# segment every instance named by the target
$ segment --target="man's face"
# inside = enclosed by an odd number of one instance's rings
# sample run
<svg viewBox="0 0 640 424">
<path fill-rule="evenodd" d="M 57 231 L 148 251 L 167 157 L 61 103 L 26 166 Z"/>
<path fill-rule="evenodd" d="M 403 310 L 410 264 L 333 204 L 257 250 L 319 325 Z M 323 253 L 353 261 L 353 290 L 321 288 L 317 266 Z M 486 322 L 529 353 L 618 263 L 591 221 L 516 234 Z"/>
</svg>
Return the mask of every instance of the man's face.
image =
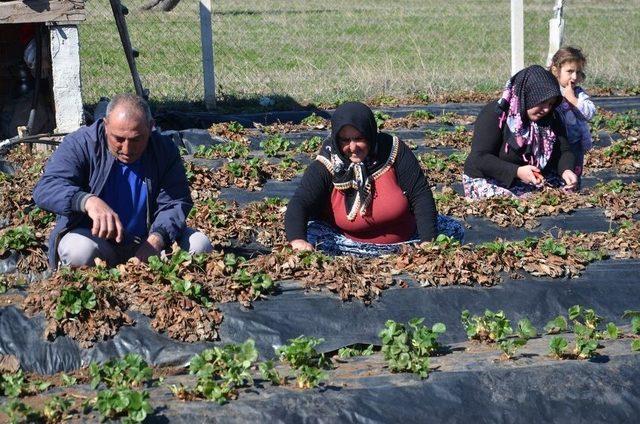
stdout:
<svg viewBox="0 0 640 424">
<path fill-rule="evenodd" d="M 148 145 L 152 124 L 147 122 L 143 114 L 127 112 L 123 107 L 116 107 L 104 121 L 106 138 L 109 150 L 119 161 L 126 164 L 130 164 L 135 162 L 142 156 Z"/>
</svg>

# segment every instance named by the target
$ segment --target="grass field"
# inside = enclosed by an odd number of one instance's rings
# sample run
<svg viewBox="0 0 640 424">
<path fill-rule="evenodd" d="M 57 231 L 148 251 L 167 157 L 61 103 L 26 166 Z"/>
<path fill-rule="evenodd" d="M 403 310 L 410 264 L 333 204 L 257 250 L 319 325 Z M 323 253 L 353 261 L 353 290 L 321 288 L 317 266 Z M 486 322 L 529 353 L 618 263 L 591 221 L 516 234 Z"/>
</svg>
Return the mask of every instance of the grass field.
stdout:
<svg viewBox="0 0 640 424">
<path fill-rule="evenodd" d="M 508 77 L 510 69 L 510 1 L 474 1 L 398 0 L 394 2 L 378 0 L 358 0 L 346 2 L 341 0 L 256 0 L 252 2 L 215 0 L 214 31 L 218 94 L 231 102 L 269 95 L 296 103 L 330 103 L 346 99 L 364 99 L 380 96 L 406 96 L 418 93 L 429 95 L 470 90 L 484 92 L 499 89 Z M 152 99 L 159 102 L 199 102 L 202 98 L 202 76 L 199 42 L 198 1 L 184 0 L 172 13 L 138 11 L 141 0 L 131 0 L 127 4 L 131 10 L 128 21 L 133 43 L 140 51 L 138 66 Z M 566 42 L 583 48 L 589 57 L 586 88 L 609 88 L 634 92 L 640 91 L 640 0 L 565 1 Z M 81 50 L 85 101 L 92 104 L 101 96 L 132 88 L 107 0 L 87 2 L 88 18 L 81 26 Z M 525 4 L 525 64 L 543 63 L 547 55 L 548 20 L 552 14 L 553 0 L 527 0 Z"/>
</svg>

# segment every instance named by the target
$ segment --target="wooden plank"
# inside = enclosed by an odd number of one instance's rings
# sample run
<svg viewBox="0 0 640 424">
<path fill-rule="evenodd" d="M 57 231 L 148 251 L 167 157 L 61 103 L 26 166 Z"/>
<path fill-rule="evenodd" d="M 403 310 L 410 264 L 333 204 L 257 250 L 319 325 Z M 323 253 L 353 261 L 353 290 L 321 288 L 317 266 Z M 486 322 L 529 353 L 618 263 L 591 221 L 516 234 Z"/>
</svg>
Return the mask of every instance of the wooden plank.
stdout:
<svg viewBox="0 0 640 424">
<path fill-rule="evenodd" d="M 76 22 L 85 20 L 86 16 L 84 6 L 84 0 L 13 0 L 15 1 L 0 2 L 0 24 L 30 23 L 39 22 Z"/>
</svg>

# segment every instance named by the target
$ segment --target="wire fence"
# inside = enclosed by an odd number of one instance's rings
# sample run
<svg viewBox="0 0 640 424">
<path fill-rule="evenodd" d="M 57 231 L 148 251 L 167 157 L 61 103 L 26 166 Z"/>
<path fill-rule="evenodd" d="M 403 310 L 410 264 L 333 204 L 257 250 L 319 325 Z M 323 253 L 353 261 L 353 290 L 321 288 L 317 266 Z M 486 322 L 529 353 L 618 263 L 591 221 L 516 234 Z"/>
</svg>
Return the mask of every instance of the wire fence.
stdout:
<svg viewBox="0 0 640 424">
<path fill-rule="evenodd" d="M 264 96 L 293 103 L 333 103 L 348 99 L 367 99 L 386 96 L 401 97 L 417 95 L 425 99 L 436 94 L 467 91 L 486 92 L 498 90 L 510 74 L 510 0 L 439 0 L 355 0 L 347 2 L 340 0 L 212 0 L 217 95 L 222 104 L 256 100 Z M 150 0 L 129 0 L 127 21 L 133 46 L 141 52 L 137 62 L 144 86 L 149 89 L 152 101 L 186 107 L 200 104 L 203 98 L 203 90 L 198 0 L 182 0 L 169 13 L 158 10 L 142 11 L 141 6 Z M 636 93 L 640 90 L 640 0 L 565 0 L 565 43 L 581 47 L 588 56 L 586 87 L 600 91 Z M 101 96 L 109 96 L 116 92 L 132 90 L 132 84 L 108 0 L 87 0 L 87 21 L 80 25 L 82 69 L 85 103 L 93 103 Z M 554 0 L 530 0 L 525 2 L 525 65 L 545 62 L 548 45 L 548 21 L 553 15 Z"/>
</svg>

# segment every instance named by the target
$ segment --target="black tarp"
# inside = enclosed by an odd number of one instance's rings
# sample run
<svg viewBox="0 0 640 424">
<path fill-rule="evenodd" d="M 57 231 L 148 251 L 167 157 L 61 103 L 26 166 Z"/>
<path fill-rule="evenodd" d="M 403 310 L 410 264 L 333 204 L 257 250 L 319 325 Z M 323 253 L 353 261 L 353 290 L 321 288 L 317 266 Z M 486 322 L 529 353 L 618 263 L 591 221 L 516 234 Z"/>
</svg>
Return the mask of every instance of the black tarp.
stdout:
<svg viewBox="0 0 640 424">
<path fill-rule="evenodd" d="M 497 310 L 502 308 L 513 321 L 527 316 L 535 326 L 541 327 L 548 321 L 575 304 L 593 308 L 607 320 L 619 324 L 625 323 L 620 317 L 625 309 L 637 309 L 640 304 L 640 280 L 638 276 L 639 260 L 609 260 L 591 264 L 579 278 L 569 280 L 528 278 L 521 280 L 505 279 L 504 283 L 491 288 L 458 286 L 444 287 L 424 287 L 394 288 L 384 291 L 381 297 L 368 306 L 357 300 L 344 302 L 332 294 L 323 292 L 307 292 L 296 284 L 284 284 L 278 295 L 270 296 L 267 300 L 255 302 L 250 310 L 235 303 L 219 305 L 225 317 L 220 329 L 221 343 L 240 342 L 252 337 L 264 357 L 270 357 L 274 347 L 300 335 L 321 337 L 326 340 L 320 348 L 324 352 L 357 343 L 379 343 L 377 335 L 388 319 L 405 322 L 414 317 L 426 317 L 429 322 L 443 322 L 449 329 L 442 339 L 446 342 L 458 342 L 464 340 L 465 334 L 459 322 L 460 313 L 464 308 L 478 314 L 486 309 Z M 62 336 L 52 342 L 47 342 L 42 337 L 44 325 L 42 318 L 27 319 L 16 307 L 0 308 L 0 354 L 12 354 L 19 358 L 24 370 L 51 373 L 77 368 L 91 361 L 101 361 L 130 352 L 140 353 L 148 362 L 157 365 L 185 364 L 191 356 L 208 345 L 176 342 L 149 329 L 147 319 L 136 314 L 137 323 L 136 327 L 124 327 L 113 340 L 96 344 L 92 349 L 80 349 L 74 341 Z"/>
</svg>

